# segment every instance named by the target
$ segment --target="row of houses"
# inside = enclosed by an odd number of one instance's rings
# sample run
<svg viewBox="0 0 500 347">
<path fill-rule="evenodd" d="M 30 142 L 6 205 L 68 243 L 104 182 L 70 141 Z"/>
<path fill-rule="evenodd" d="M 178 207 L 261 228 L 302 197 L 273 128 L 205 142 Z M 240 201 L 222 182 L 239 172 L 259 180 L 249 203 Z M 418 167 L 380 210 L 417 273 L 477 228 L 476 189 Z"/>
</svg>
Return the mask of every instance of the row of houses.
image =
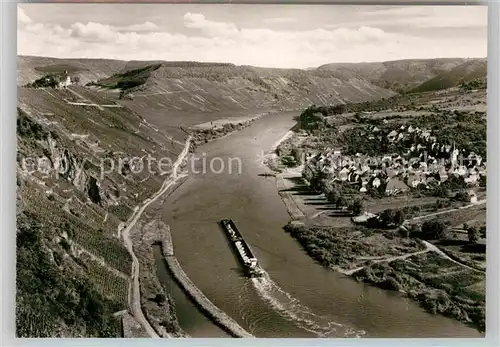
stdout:
<svg viewBox="0 0 500 347">
<path fill-rule="evenodd" d="M 486 164 L 481 157 L 473 153 L 469 153 L 459 160 L 459 156 L 466 154 L 452 145 L 439 144 L 433 137 L 431 145 L 412 144 L 408 152 L 382 155 L 377 157 L 372 157 L 358 153 L 354 156 L 342 156 L 340 149 L 328 149 L 320 153 L 306 155 L 306 163 L 305 170 L 319 170 L 326 174 L 333 181 L 339 181 L 359 185 L 361 192 L 366 192 L 370 189 L 377 189 L 390 195 L 423 185 L 428 188 L 446 181 L 452 176 L 463 177 L 466 184 L 471 186 L 478 185 L 481 177 L 486 175 Z M 430 131 L 417 128 L 403 126 L 398 130 L 418 134 L 417 139 L 428 139 L 431 135 Z M 370 131 L 379 132 L 378 127 L 372 127 Z M 434 152 L 430 154 L 426 150 L 430 148 Z"/>
</svg>

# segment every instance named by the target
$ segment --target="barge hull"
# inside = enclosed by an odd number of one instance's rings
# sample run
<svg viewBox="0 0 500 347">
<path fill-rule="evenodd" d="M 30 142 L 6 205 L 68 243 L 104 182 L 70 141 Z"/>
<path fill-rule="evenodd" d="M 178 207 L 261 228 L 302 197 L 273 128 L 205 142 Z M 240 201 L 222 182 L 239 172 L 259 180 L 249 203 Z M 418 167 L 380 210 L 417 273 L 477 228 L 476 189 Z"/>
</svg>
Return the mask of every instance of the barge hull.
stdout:
<svg viewBox="0 0 500 347">
<path fill-rule="evenodd" d="M 248 245 L 232 220 L 228 219 L 224 219 L 220 221 L 220 223 L 226 234 L 230 242 L 238 256 L 238 258 L 247 271 L 248 275 L 251 277 L 260 276 L 262 273 L 262 271 L 258 264 L 257 259 L 251 249 Z"/>
</svg>

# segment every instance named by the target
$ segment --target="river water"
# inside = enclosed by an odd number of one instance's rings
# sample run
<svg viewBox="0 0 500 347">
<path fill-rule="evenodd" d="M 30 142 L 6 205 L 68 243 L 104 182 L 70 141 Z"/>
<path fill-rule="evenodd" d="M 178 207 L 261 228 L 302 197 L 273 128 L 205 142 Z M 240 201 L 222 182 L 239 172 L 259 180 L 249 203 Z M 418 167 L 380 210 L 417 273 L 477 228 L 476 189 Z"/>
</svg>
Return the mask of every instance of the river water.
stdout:
<svg viewBox="0 0 500 347">
<path fill-rule="evenodd" d="M 415 303 L 393 292 L 381 290 L 325 268 L 314 262 L 294 239 L 284 232 L 283 227 L 289 220 L 287 211 L 277 192 L 274 178 L 257 176 L 266 170 L 260 160 L 261 153 L 267 152 L 294 124 L 293 117 L 297 113 L 283 113 L 261 118 L 250 127 L 226 137 L 199 147 L 188 178 L 184 184 L 169 196 L 164 205 L 163 218 L 171 227 L 175 255 L 189 277 L 213 303 L 226 312 L 244 328 L 258 337 L 481 337 L 479 332 L 451 319 L 426 313 Z M 259 279 L 249 279 L 244 276 L 225 236 L 217 222 L 223 218 L 232 218 L 266 271 L 266 277 Z M 193 337 L 209 337 L 228 336 L 219 328 L 209 323 L 175 285 L 170 285 L 169 289 L 176 303 L 176 310 L 182 328 Z M 160 279 L 167 283 L 173 282 L 157 253 Z"/>
</svg>

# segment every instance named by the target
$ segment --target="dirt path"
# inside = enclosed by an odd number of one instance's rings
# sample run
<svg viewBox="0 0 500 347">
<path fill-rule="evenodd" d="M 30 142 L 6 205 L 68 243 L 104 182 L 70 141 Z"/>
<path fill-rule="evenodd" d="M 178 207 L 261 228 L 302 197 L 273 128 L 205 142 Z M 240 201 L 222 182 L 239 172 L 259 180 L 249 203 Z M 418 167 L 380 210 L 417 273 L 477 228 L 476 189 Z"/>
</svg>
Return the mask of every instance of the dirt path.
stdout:
<svg viewBox="0 0 500 347">
<path fill-rule="evenodd" d="M 133 214 L 127 222 L 125 227 L 121 226 L 119 228 L 119 236 L 121 233 L 125 245 L 132 258 L 132 263 L 131 276 L 132 282 L 129 294 L 129 306 L 132 314 L 146 331 L 151 338 L 158 338 L 160 337 L 150 324 L 145 317 L 141 307 L 139 273 L 139 262 L 133 250 L 133 244 L 130 236 L 130 232 L 140 218 L 147 207 L 159 198 L 173 185 L 180 179 L 186 176 L 186 174 L 177 175 L 177 170 L 188 153 L 190 145 L 191 137 L 189 136 L 185 144 L 183 151 L 181 152 L 173 166 L 172 177 L 167 178 L 162 185 L 159 191 L 136 207 Z"/>
<path fill-rule="evenodd" d="M 466 209 L 484 204 L 486 203 L 486 199 L 482 200 L 479 200 L 478 202 L 457 208 L 444 211 L 436 212 L 425 215 L 412 218 L 406 221 L 413 221 L 423 219 L 429 217 L 435 216 L 452 212 L 458 211 L 464 209 Z"/>
<path fill-rule="evenodd" d="M 485 272 L 481 270 L 474 268 L 455 260 L 450 257 L 436 246 L 428 242 L 429 241 L 422 240 L 422 241 L 430 251 L 434 251 L 442 257 L 460 266 L 476 272 L 482 273 L 484 274 Z"/>
<path fill-rule="evenodd" d="M 372 259 L 372 263 L 391 262 L 397 260 L 403 260 L 412 256 L 421 254 L 426 253 L 432 251 L 436 253 L 440 256 L 460 266 L 479 273 L 484 273 L 484 271 L 471 267 L 465 264 L 459 262 L 451 258 L 436 246 L 425 240 L 420 241 L 426 246 L 425 250 L 415 252 L 403 255 L 398 256 L 394 256 L 380 259 Z M 351 275 L 356 272 L 361 270 L 366 266 L 362 266 L 354 269 L 347 270 L 340 268 L 335 268 L 335 270 L 342 273 L 346 275 Z"/>
<path fill-rule="evenodd" d="M 121 108 L 124 106 L 112 104 L 101 104 L 91 103 L 77 102 L 73 102 L 67 101 L 67 104 L 71 105 L 80 106 L 85 106 L 96 107 L 100 109 L 100 110 L 104 110 L 104 108 Z"/>
<path fill-rule="evenodd" d="M 421 254 L 426 253 L 432 250 L 431 248 L 426 245 L 427 248 L 424 250 L 406 254 L 398 256 L 394 256 L 380 259 L 376 260 L 372 260 L 373 263 L 390 262 L 397 260 L 403 260 L 412 256 Z M 365 267 L 363 266 L 357 268 L 349 270 L 345 270 L 338 268 L 336 270 L 346 275 L 351 275 L 356 272 L 363 269 Z"/>
<path fill-rule="evenodd" d="M 455 260 L 450 257 L 436 246 L 427 241 L 423 240 L 421 241 L 427 246 L 427 250 L 434 251 L 442 257 L 458 265 L 473 271 L 477 272 L 484 273 L 484 271 L 477 269 Z M 457 208 L 444 211 L 437 212 L 429 214 L 423 216 L 415 217 L 404 222 L 419 220 L 425 218 L 443 214 L 461 210 L 485 204 L 487 200 L 483 199 L 471 204 Z"/>
</svg>

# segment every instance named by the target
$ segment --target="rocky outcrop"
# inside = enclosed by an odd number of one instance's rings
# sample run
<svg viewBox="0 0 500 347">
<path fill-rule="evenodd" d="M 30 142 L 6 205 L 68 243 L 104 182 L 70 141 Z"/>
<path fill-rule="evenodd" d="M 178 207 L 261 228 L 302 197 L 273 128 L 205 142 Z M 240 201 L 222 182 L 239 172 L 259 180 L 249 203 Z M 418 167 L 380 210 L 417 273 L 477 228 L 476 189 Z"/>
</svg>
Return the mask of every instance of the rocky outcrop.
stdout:
<svg viewBox="0 0 500 347">
<path fill-rule="evenodd" d="M 74 153 L 64 146 L 60 136 L 48 130 L 41 124 L 19 109 L 18 126 L 18 130 L 20 150 L 18 154 L 20 169 L 32 174 L 38 172 L 42 178 L 39 181 L 42 185 L 44 180 L 57 179 L 62 178 L 72 185 L 76 190 L 82 193 L 93 203 L 101 206 L 116 205 L 116 199 L 113 199 L 113 192 L 109 191 L 104 192 L 101 186 L 101 181 L 97 178 L 99 174 L 95 169 L 100 166 L 87 166 L 87 160 L 80 155 Z"/>
</svg>

